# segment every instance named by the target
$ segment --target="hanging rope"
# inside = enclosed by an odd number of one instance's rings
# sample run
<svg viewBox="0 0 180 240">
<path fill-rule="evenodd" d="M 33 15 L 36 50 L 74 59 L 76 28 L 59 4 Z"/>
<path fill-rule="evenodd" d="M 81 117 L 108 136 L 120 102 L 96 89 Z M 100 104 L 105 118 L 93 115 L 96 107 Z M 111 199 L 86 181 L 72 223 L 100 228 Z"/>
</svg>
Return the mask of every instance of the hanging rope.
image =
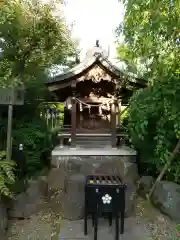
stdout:
<svg viewBox="0 0 180 240">
<path fill-rule="evenodd" d="M 76 101 L 79 102 L 79 103 L 84 105 L 88 107 L 98 107 L 107 105 L 112 101 L 110 100 L 106 103 L 102 104 L 104 103 L 96 104 L 89 104 L 82 101 L 77 98 L 76 97 Z"/>
</svg>

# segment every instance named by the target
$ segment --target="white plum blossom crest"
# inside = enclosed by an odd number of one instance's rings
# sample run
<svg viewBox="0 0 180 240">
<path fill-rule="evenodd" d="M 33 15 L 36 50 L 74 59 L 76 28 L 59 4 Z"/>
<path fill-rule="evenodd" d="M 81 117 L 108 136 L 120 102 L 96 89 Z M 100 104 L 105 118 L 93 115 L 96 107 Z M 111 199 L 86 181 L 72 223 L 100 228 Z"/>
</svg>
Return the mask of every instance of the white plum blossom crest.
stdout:
<svg viewBox="0 0 180 240">
<path fill-rule="evenodd" d="M 110 195 L 106 194 L 102 197 L 103 204 L 110 204 L 112 199 L 112 197 Z"/>
</svg>

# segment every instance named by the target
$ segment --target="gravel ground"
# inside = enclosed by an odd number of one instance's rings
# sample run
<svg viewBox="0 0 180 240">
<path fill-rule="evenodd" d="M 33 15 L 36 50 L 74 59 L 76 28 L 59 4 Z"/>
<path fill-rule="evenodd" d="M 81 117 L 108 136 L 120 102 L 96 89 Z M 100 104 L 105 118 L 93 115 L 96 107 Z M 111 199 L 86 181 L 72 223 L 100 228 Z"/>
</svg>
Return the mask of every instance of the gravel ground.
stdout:
<svg viewBox="0 0 180 240">
<path fill-rule="evenodd" d="M 59 235 L 61 224 L 63 225 L 63 221 L 58 214 L 54 214 L 49 207 L 48 204 L 44 204 L 41 211 L 37 214 L 32 216 L 30 220 L 20 220 L 12 221 L 11 227 L 9 228 L 8 235 L 8 240 L 54 240 L 59 239 Z M 169 238 L 176 226 L 176 224 L 168 218 L 164 216 L 158 211 L 150 204 L 146 201 L 138 197 L 136 208 L 136 214 L 130 222 L 132 222 L 132 228 L 135 227 L 140 226 L 140 230 L 141 229 L 145 228 L 151 236 L 151 240 L 176 240 L 180 238 Z"/>
</svg>

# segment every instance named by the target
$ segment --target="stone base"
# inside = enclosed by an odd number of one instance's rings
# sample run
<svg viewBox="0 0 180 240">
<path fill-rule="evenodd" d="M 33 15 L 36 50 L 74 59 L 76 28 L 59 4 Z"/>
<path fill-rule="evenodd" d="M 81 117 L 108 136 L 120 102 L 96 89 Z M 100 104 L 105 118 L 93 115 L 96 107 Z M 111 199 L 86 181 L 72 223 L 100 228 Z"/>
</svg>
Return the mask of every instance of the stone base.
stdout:
<svg viewBox="0 0 180 240">
<path fill-rule="evenodd" d="M 115 150 L 109 149 L 111 150 L 105 154 L 107 155 L 98 154 L 100 155 L 93 155 L 93 150 L 91 150 L 91 155 L 80 155 L 79 149 L 77 152 L 79 155 L 72 154 L 66 155 L 55 155 L 55 152 L 52 158 L 52 168 L 49 174 L 48 180 L 49 192 L 53 191 L 51 190 L 57 191 L 61 189 L 63 193 L 61 208 L 59 210 L 63 212 L 63 217 L 68 219 L 75 220 L 83 217 L 83 207 L 84 201 L 82 200 L 84 195 L 84 191 L 85 179 L 87 175 L 96 174 L 120 175 L 123 182 L 127 184 L 126 199 L 126 216 L 128 217 L 133 214 L 135 198 L 136 198 L 136 182 L 139 178 L 138 173 L 137 166 L 135 162 L 136 156 L 132 149 L 127 148 L 121 152 L 125 155 L 117 155 L 117 149 Z M 80 152 L 85 154 L 85 149 Z M 127 154 L 129 149 L 129 155 Z M 114 154 L 111 153 L 114 151 Z M 102 151 L 102 149 L 98 152 Z M 97 154 L 97 148 L 96 151 Z"/>
</svg>

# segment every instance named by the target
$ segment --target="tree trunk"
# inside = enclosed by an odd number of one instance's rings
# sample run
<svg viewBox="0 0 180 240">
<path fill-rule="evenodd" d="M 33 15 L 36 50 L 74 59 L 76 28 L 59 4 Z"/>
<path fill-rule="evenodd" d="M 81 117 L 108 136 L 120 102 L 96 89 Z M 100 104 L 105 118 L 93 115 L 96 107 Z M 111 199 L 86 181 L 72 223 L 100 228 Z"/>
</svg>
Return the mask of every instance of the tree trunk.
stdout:
<svg viewBox="0 0 180 240">
<path fill-rule="evenodd" d="M 149 200 L 152 195 L 152 193 L 153 193 L 158 182 L 161 181 L 161 180 L 166 172 L 172 161 L 174 159 L 180 148 L 180 140 L 178 140 L 178 141 L 175 148 L 174 149 L 167 162 L 162 170 L 159 175 L 155 182 L 150 190 L 148 195 L 147 196 L 147 197 Z"/>
</svg>

